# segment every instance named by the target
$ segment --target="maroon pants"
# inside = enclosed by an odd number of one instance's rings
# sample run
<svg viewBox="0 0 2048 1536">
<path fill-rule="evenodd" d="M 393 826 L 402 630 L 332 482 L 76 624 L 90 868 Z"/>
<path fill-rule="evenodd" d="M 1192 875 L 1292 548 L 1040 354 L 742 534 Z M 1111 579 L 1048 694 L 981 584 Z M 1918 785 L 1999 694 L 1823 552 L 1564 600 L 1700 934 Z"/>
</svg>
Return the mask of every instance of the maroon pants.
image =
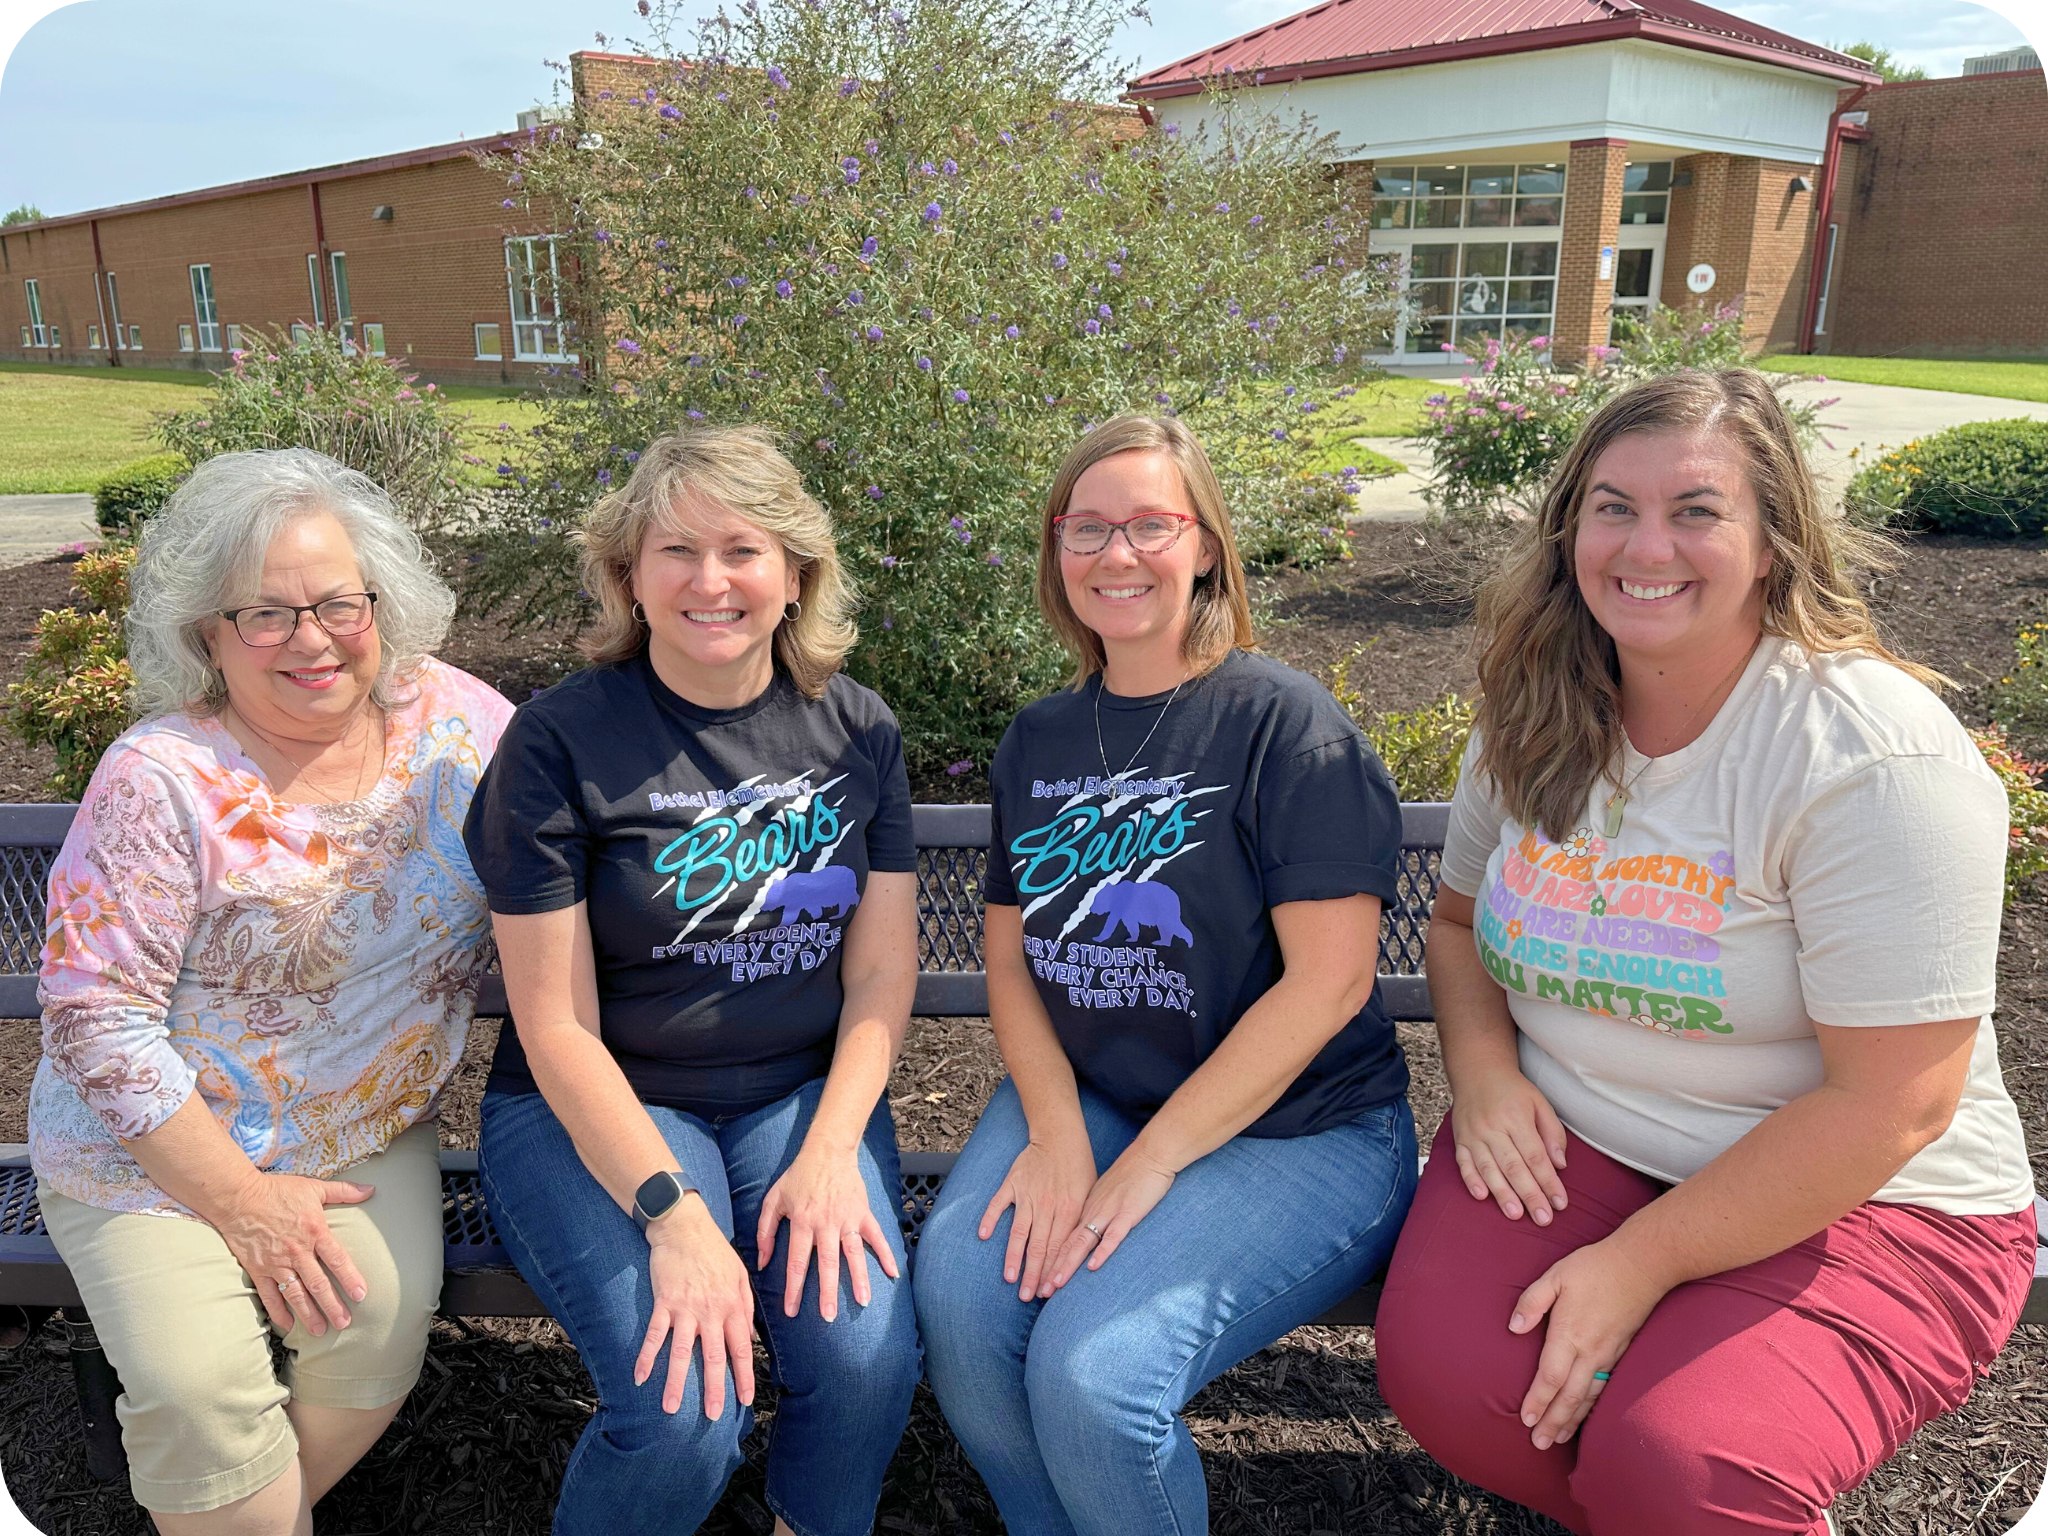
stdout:
<svg viewBox="0 0 2048 1536">
<path fill-rule="evenodd" d="M 1769 1259 L 1675 1288 L 1660 1302 L 1617 1364 L 1599 1400 L 1574 1439 L 1538 1452 L 1517 1412 L 1537 1368 L 1545 1329 L 1517 1336 L 1506 1326 L 1519 1293 L 1566 1253 L 1603 1238 L 1665 1188 L 1571 1136 L 1564 1178 L 1569 1205 L 1548 1228 L 1505 1217 L 1491 1198 L 1479 1202 L 1462 1186 L 1447 1119 L 1437 1139 L 1392 1261 L 1376 1325 L 1379 1380 L 1385 1399 L 1422 1446 L 1453 1474 L 1545 1514 L 1583 1536 L 1688 1536 L 1759 1531 L 1819 1533 L 1822 1510 L 1891 1455 L 1924 1422 L 1961 1404 L 2013 1330 L 2029 1290 L 2036 1238 L 2034 1213 L 1962 1218 L 1907 1206 L 1867 1203 L 1806 1241 Z"/>
</svg>

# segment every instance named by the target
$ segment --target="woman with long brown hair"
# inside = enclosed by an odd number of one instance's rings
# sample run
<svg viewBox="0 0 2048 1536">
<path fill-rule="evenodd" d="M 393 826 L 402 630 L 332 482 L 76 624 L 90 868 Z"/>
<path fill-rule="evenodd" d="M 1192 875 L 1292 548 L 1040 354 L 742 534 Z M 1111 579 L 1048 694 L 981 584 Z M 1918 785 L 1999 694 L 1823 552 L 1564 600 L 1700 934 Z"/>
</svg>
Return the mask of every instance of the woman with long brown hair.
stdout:
<svg viewBox="0 0 2048 1536">
<path fill-rule="evenodd" d="M 2003 791 L 1931 685 L 1942 680 L 1887 648 L 1852 583 L 1851 568 L 1875 543 L 1824 506 L 1783 410 L 1759 373 L 1686 371 L 1637 385 L 1595 413 L 1479 606 L 1484 698 L 1451 815 L 1427 958 L 1452 1100 L 1393 1263 L 1378 1319 L 1380 1385 L 1406 1426 L 1449 1470 L 1585 1533 L 1822 1532 L 1828 1506 L 1931 1417 L 1961 1403 L 2013 1329 L 2030 1284 L 2035 1228 L 2027 1150 L 2000 1075 L 1991 1017 L 2007 820 Z"/>
<path fill-rule="evenodd" d="M 1315 681 L 1254 652 L 1245 582 L 1221 492 L 1202 447 L 1180 421 L 1131 415 L 1104 422 L 1070 451 L 1048 494 L 1039 563 L 1040 607 L 1077 659 L 1075 684 L 1022 711 L 995 756 L 986 945 L 991 1021 L 1008 1071 L 947 1181 L 920 1243 L 914 1288 L 934 1393 L 1012 1531 L 1037 1536 L 1185 1536 L 1208 1529 L 1204 1470 L 1179 1409 L 1206 1381 L 1349 1294 L 1385 1260 L 1414 1187 L 1416 1155 L 1404 1060 L 1374 984 L 1381 901 L 1393 898 L 1401 822 L 1393 783 L 1353 723 Z"/>
</svg>

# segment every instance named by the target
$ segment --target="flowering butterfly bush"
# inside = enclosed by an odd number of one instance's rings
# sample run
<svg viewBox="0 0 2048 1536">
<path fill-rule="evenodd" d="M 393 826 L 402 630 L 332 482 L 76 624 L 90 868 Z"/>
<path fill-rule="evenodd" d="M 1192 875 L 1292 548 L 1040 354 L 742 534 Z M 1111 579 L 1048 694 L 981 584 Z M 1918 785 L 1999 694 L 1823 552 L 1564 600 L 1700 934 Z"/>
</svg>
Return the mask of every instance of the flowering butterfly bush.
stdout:
<svg viewBox="0 0 2048 1536">
<path fill-rule="evenodd" d="M 1032 581 L 1045 493 L 1058 460 L 1087 427 L 1128 409 L 1180 414 L 1203 439 L 1225 484 L 1244 547 L 1261 558 L 1310 564 L 1342 554 L 1341 518 L 1310 468 L 1316 411 L 1371 372 L 1360 359 L 1386 336 L 1393 298 L 1323 139 L 1217 99 L 1206 136 L 1170 134 L 1114 100 L 1123 87 L 1103 48 L 1125 12 L 1100 0 L 878 5 L 863 0 L 752 1 L 680 38 L 657 7 L 644 69 L 619 68 L 603 92 L 584 85 L 573 122 L 536 128 L 500 165 L 519 199 L 560 233 L 563 312 L 577 318 L 575 371 L 504 478 L 516 493 L 466 567 L 476 596 L 539 616 L 572 614 L 580 603 L 568 535 L 650 438 L 692 421 L 764 423 L 782 435 L 810 490 L 835 512 L 844 560 L 865 592 L 862 639 L 848 666 L 898 710 L 913 764 L 927 770 L 987 753 L 1017 708 L 1059 684 L 1066 663 L 1036 613 Z"/>
</svg>

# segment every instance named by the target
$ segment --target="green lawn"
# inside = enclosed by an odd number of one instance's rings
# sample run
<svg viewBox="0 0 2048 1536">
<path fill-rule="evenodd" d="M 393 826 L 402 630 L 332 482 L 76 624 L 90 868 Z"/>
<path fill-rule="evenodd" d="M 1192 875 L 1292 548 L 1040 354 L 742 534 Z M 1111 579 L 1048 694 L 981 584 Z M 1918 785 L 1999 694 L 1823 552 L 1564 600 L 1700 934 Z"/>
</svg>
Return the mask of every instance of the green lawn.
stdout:
<svg viewBox="0 0 2048 1536">
<path fill-rule="evenodd" d="M 155 413 L 188 407 L 200 397 L 191 383 L 164 382 L 162 376 L 115 378 L 111 370 L 32 371 L 10 368 L 0 372 L 0 494 L 91 492 L 105 473 L 161 448 L 148 437 Z M 204 384 L 206 376 L 196 375 L 192 383 Z"/>
<path fill-rule="evenodd" d="M 1940 390 L 2048 403 L 2048 360 L 1915 359 L 1786 354 L 1760 359 L 1757 366 L 1771 372 L 1821 375 L 1847 381 Z"/>
<path fill-rule="evenodd" d="M 149 436 L 155 414 L 190 407 L 211 377 L 206 373 L 132 368 L 114 370 L 0 362 L 0 494 L 92 492 L 105 473 L 161 448 Z M 530 398 L 488 386 L 453 386 L 445 392 L 478 431 L 473 451 L 484 457 L 496 452 L 500 435 L 518 437 L 541 419 L 539 405 Z M 511 426 L 512 434 L 500 434 L 501 423 Z"/>
<path fill-rule="evenodd" d="M 0 494 L 91 492 L 105 473 L 159 449 L 149 436 L 155 414 L 191 406 L 211 375 L 196 371 L 123 368 L 118 370 L 0 362 Z M 1440 380 L 1384 378 L 1367 383 L 1352 398 L 1333 403 L 1312 418 L 1319 446 L 1318 467 L 1336 470 L 1349 463 L 1368 475 L 1393 472 L 1399 466 L 1351 443 L 1351 438 L 1403 436 L 1418 427 L 1423 398 L 1456 384 Z M 507 454 L 498 444 L 516 445 L 542 417 L 537 399 L 495 387 L 457 385 L 443 391 L 476 429 L 471 451 L 494 462 Z M 485 469 L 479 479 L 493 483 L 497 477 Z"/>
</svg>

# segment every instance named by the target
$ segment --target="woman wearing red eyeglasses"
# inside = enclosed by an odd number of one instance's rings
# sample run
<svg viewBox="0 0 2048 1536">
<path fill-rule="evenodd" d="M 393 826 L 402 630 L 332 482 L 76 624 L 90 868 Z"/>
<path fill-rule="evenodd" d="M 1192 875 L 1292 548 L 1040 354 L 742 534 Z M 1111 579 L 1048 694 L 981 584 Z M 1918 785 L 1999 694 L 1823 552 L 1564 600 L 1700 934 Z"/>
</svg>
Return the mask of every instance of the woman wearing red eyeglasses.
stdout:
<svg viewBox="0 0 2048 1536">
<path fill-rule="evenodd" d="M 1374 986 L 1381 903 L 1394 897 L 1401 820 L 1394 783 L 1343 710 L 1314 680 L 1255 653 L 1244 578 L 1220 489 L 1201 446 L 1180 422 L 1123 415 L 1090 432 L 1061 465 L 1049 494 L 1037 576 L 1041 610 L 1077 658 L 1074 684 L 1020 713 L 995 756 L 985 935 L 991 1020 L 1008 1069 L 923 1230 L 913 1284 L 934 1392 L 1012 1532 L 1188 1535 L 1208 1529 L 1200 1458 L 1177 1410 L 1209 1379 L 1347 1296 L 1386 1260 L 1416 1185 L 1416 1149 L 1404 1059 Z"/>
</svg>

